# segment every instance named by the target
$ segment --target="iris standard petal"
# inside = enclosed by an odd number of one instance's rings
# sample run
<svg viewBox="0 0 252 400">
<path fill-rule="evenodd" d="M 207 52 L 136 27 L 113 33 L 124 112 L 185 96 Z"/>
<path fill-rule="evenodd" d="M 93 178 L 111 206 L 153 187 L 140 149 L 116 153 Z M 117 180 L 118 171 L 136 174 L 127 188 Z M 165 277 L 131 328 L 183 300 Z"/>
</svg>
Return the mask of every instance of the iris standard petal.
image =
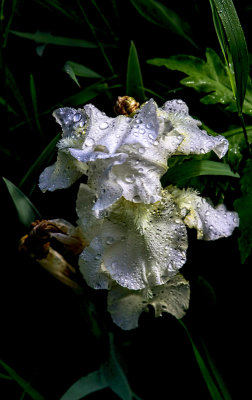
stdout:
<svg viewBox="0 0 252 400">
<path fill-rule="evenodd" d="M 201 122 L 192 118 L 189 114 L 187 105 L 181 100 L 172 100 L 166 102 L 159 111 L 162 116 L 170 121 L 176 131 L 183 136 L 183 140 L 176 150 L 176 154 L 204 154 L 209 152 L 212 150 L 217 154 L 219 158 L 223 157 L 227 151 L 228 147 L 228 140 L 221 135 L 215 136 L 208 135 L 206 131 L 199 129 Z"/>
<path fill-rule="evenodd" d="M 205 199 L 197 195 L 198 194 L 190 189 L 185 189 L 181 190 L 175 187 L 169 187 L 168 189 L 179 209 L 182 217 L 184 218 L 184 222 L 188 227 L 197 229 L 197 239 L 214 240 L 224 237 L 230 236 L 235 228 L 239 226 L 239 218 L 237 213 L 232 211 L 228 211 L 225 205 L 223 204 L 214 207 Z"/>
</svg>

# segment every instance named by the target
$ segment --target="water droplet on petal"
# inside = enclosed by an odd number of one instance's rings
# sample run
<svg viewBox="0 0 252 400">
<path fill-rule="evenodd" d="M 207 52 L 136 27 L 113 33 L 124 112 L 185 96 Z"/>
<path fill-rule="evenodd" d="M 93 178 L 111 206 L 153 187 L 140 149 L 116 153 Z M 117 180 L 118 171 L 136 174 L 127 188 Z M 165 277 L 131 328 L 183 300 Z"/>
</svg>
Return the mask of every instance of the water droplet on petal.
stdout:
<svg viewBox="0 0 252 400">
<path fill-rule="evenodd" d="M 156 139 L 153 143 L 154 146 L 157 146 L 159 143 Z"/>
<path fill-rule="evenodd" d="M 206 153 L 205 152 L 205 151 L 202 147 L 200 150 L 201 155 L 202 154 Z"/>
<path fill-rule="evenodd" d="M 135 179 L 136 178 L 132 175 L 126 175 L 125 178 L 125 182 L 128 183 L 134 183 Z"/>
<path fill-rule="evenodd" d="M 82 116 L 80 113 L 76 113 L 73 117 L 73 121 L 75 122 L 79 122 L 81 120 Z"/>
<path fill-rule="evenodd" d="M 85 145 L 89 147 L 93 145 L 95 143 L 93 139 L 91 138 L 87 138 L 85 141 Z"/>
<path fill-rule="evenodd" d="M 114 238 L 112 237 L 107 237 L 106 243 L 107 245 L 111 245 L 114 241 Z"/>
<path fill-rule="evenodd" d="M 133 198 L 133 202 L 137 203 L 141 202 L 141 199 L 139 195 L 135 195 Z"/>
<path fill-rule="evenodd" d="M 145 152 L 145 148 L 141 147 L 138 149 L 138 151 L 140 154 L 144 154 Z"/>
<path fill-rule="evenodd" d="M 109 125 L 108 124 L 107 122 L 102 122 L 99 126 L 100 129 L 102 130 L 107 129 Z"/>
</svg>

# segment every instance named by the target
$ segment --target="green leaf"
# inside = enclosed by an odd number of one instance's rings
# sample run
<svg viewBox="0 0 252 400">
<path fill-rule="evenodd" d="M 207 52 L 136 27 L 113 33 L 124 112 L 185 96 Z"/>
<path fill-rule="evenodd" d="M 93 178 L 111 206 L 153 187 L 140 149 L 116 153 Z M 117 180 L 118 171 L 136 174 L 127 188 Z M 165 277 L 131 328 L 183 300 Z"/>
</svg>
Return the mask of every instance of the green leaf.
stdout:
<svg viewBox="0 0 252 400">
<path fill-rule="evenodd" d="M 151 0 L 130 0 L 132 4 L 137 10 L 142 17 L 154 24 L 166 29 L 170 30 L 179 35 L 190 42 L 194 47 L 199 48 L 188 34 L 188 32 L 190 29 L 189 25 L 184 22 L 177 13 L 167 7 L 161 3 L 157 1 Z"/>
<path fill-rule="evenodd" d="M 223 133 L 221 134 L 224 136 L 228 139 L 229 143 L 228 156 L 228 161 L 232 166 L 235 170 L 238 170 L 239 164 L 243 157 L 242 151 L 246 148 L 246 144 L 243 131 L 242 128 L 237 128 L 230 130 Z M 246 129 L 249 143 L 252 143 L 252 126 L 247 126 Z"/>
<path fill-rule="evenodd" d="M 101 369 L 91 373 L 86 376 L 81 378 L 70 387 L 64 394 L 60 399 L 61 400 L 79 400 L 90 394 L 105 388 L 109 386 L 107 384 L 104 380 L 104 378 Z"/>
<path fill-rule="evenodd" d="M 75 73 L 72 67 L 67 62 L 64 66 L 64 70 L 71 78 L 77 85 L 78 86 L 80 87 L 80 85 L 77 78 Z"/>
<path fill-rule="evenodd" d="M 10 376 L 10 377 L 18 383 L 32 399 L 37 400 L 45 400 L 45 398 L 43 396 L 21 377 L 8 365 L 3 361 L 0 358 L 0 364 L 6 371 Z"/>
<path fill-rule="evenodd" d="M 188 160 L 177 166 L 176 165 L 168 170 L 162 179 L 162 183 L 164 186 L 170 183 L 176 184 L 180 184 L 184 183 L 193 177 L 204 175 L 221 175 L 233 177 L 238 178 L 239 174 L 234 172 L 230 169 L 229 165 L 224 163 L 206 160 Z"/>
<path fill-rule="evenodd" d="M 222 377 L 215 364 L 213 359 L 210 354 L 203 340 L 201 340 L 206 358 L 209 366 L 219 388 L 222 394 L 224 400 L 232 400 L 229 392 L 224 381 L 223 381 Z"/>
<path fill-rule="evenodd" d="M 238 240 L 239 248 L 240 252 L 241 262 L 244 263 L 250 254 L 252 249 L 252 215 L 251 211 L 252 207 L 252 159 L 248 159 L 246 163 L 240 183 L 241 183 L 241 187 L 242 195 L 240 199 L 235 200 L 234 205 L 235 210 L 238 212 L 240 220 L 240 224 L 239 228 L 241 232 L 241 235 Z"/>
<path fill-rule="evenodd" d="M 61 103 L 64 105 L 78 106 L 86 103 L 105 91 L 108 90 L 108 85 L 105 83 L 96 83 L 94 84 L 89 86 L 82 90 L 76 94 L 68 98 L 63 100 Z M 53 107 L 54 108 L 58 107 L 57 106 L 57 105 Z"/>
<path fill-rule="evenodd" d="M 20 189 L 21 188 L 30 181 L 31 183 L 31 187 L 34 183 L 34 177 L 37 181 L 37 177 L 39 173 L 42 169 L 44 165 L 46 165 L 50 163 L 56 151 L 56 144 L 59 140 L 62 134 L 58 134 L 58 135 L 51 140 L 51 141 L 42 152 L 36 159 L 22 179 L 19 184 Z"/>
<path fill-rule="evenodd" d="M 110 388 L 123 400 L 132 400 L 132 393 L 126 377 L 119 363 L 116 355 L 116 351 L 114 346 L 112 334 L 110 334 L 110 357 L 108 362 L 102 366 L 102 370 L 105 378 Z"/>
<path fill-rule="evenodd" d="M 137 51 L 133 41 L 131 41 L 131 44 L 129 54 L 127 70 L 126 89 L 126 94 L 129 96 L 133 97 L 138 101 L 141 103 L 145 101 L 145 95 L 143 87 L 143 83 L 140 65 L 139 62 Z"/>
<path fill-rule="evenodd" d="M 38 114 L 37 97 L 35 84 L 33 75 L 31 73 L 30 78 L 30 90 L 31 94 L 32 102 L 34 113 L 35 120 L 38 130 L 40 134 L 41 139 L 43 140 L 44 136 L 44 134 L 43 134 L 39 119 Z"/>
<path fill-rule="evenodd" d="M 36 208 L 20 189 L 7 179 L 3 178 L 8 190 L 17 210 L 20 221 L 24 226 L 29 227 L 32 222 L 37 219 L 39 219 L 42 217 Z"/>
<path fill-rule="evenodd" d="M 169 69 L 183 72 L 188 76 L 180 81 L 180 83 L 197 91 L 203 93 L 207 93 L 207 95 L 201 98 L 201 102 L 205 104 L 212 104 L 219 103 L 226 105 L 226 109 L 232 112 L 237 112 L 237 108 L 226 67 L 213 49 L 208 48 L 206 51 L 206 61 L 197 57 L 188 55 L 182 55 L 172 56 L 166 59 L 159 58 L 148 60 L 147 63 L 157 66 L 164 66 Z M 247 96 L 243 105 L 243 112 L 251 116 L 252 116 L 252 88 L 249 84 L 247 91 Z"/>
<path fill-rule="evenodd" d="M 20 37 L 32 40 L 36 42 L 37 43 L 41 43 L 57 45 L 64 46 L 76 47 L 89 48 L 96 48 L 98 47 L 96 43 L 95 43 L 80 39 L 70 38 L 58 36 L 51 35 L 50 33 L 37 32 L 33 34 L 33 33 L 14 31 L 15 30 L 10 30 L 10 34 L 11 33 Z"/>
<path fill-rule="evenodd" d="M 215 28 L 220 44 L 225 60 L 232 88 L 237 105 L 238 112 L 242 113 L 242 106 L 245 96 L 249 70 L 249 64 L 247 47 L 244 34 L 232 0 L 210 0 Z"/>
<path fill-rule="evenodd" d="M 203 359 L 192 338 L 185 324 L 180 320 L 178 320 L 185 330 L 186 333 L 191 343 L 194 354 L 198 365 L 204 380 L 207 386 L 209 392 L 213 400 L 223 400 L 223 398 L 220 393 L 220 392 L 215 383 L 208 369 L 206 364 Z"/>
<path fill-rule="evenodd" d="M 15 110 L 10 106 L 9 105 L 4 98 L 0 96 L 0 105 L 5 106 L 7 106 L 8 112 L 10 112 L 14 114 L 16 117 L 17 115 L 17 114 Z"/>
<path fill-rule="evenodd" d="M 132 393 L 126 377 L 117 359 L 114 345 L 113 340 L 112 334 L 110 334 L 110 355 L 109 359 L 100 369 L 81 378 L 68 389 L 66 393 L 62 396 L 60 400 L 79 400 L 83 398 L 89 394 L 105 388 L 109 387 L 123 400 L 132 400 L 132 396 L 140 400 L 138 396 Z"/>
<path fill-rule="evenodd" d="M 102 78 L 102 76 L 91 69 L 81 64 L 71 61 L 67 61 L 64 68 L 70 67 L 72 71 L 75 75 L 76 76 L 90 78 Z"/>
</svg>

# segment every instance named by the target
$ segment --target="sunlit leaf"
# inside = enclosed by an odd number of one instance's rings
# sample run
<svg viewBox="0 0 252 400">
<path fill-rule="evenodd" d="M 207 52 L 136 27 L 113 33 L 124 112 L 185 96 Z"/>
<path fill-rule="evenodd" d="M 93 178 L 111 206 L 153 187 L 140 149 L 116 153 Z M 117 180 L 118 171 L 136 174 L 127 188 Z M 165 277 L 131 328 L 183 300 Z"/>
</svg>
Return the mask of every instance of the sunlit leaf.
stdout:
<svg viewBox="0 0 252 400">
<path fill-rule="evenodd" d="M 197 57 L 188 55 L 182 55 L 172 56 L 166 59 L 158 58 L 148 60 L 148 63 L 157 66 L 164 66 L 171 70 L 177 70 L 182 72 L 189 76 L 179 82 L 187 87 L 191 87 L 198 92 L 207 93 L 201 100 L 204 104 L 211 104 L 220 103 L 226 106 L 226 109 L 233 112 L 237 112 L 237 108 L 230 82 L 225 66 L 215 51 L 209 48 L 206 52 L 206 61 Z M 249 85 L 247 92 L 247 96 L 243 105 L 243 112 L 252 116 L 252 90 Z"/>
<path fill-rule="evenodd" d="M 37 219 L 41 218 L 41 216 L 39 212 L 36 208 L 20 189 L 7 179 L 3 177 L 3 179 L 5 183 L 16 208 L 20 221 L 24 226 L 29 227 L 32 222 Z"/>
<path fill-rule="evenodd" d="M 245 96 L 249 70 L 248 54 L 246 42 L 244 34 L 232 0 L 210 0 L 215 28 L 225 60 L 227 69 L 239 112 L 242 112 L 242 106 Z"/>
<path fill-rule="evenodd" d="M 190 27 L 181 19 L 179 15 L 172 10 L 168 8 L 163 4 L 157 1 L 151 0 L 130 0 L 132 4 L 143 17 L 152 23 L 157 25 L 163 28 L 170 30 L 179 35 L 190 42 L 193 46 L 198 47 L 192 39 L 188 34 Z"/>
<path fill-rule="evenodd" d="M 3 361 L 0 358 L 0 364 L 10 376 L 13 380 L 15 380 L 18 385 L 24 389 L 27 394 L 29 394 L 30 397 L 35 400 L 45 400 L 45 398 L 27 382 L 21 377 L 8 365 Z"/>
<path fill-rule="evenodd" d="M 91 373 L 86 376 L 81 378 L 70 387 L 64 394 L 60 399 L 61 400 L 79 400 L 94 392 L 98 391 L 107 387 L 108 387 L 108 385 L 104 379 L 101 369 Z"/>
<path fill-rule="evenodd" d="M 51 35 L 50 33 L 36 32 L 37 33 L 22 32 L 11 30 L 9 32 L 20 37 L 32 40 L 36 42 L 37 43 L 43 43 L 64 46 L 76 47 L 89 48 L 96 48 L 98 47 L 96 43 L 95 43 L 80 39 L 70 38 L 58 36 Z"/>
<path fill-rule="evenodd" d="M 180 320 L 178 320 L 179 322 L 183 327 L 191 343 L 194 354 L 198 365 L 204 380 L 207 386 L 209 392 L 213 400 L 223 400 L 223 398 L 211 375 L 208 368 L 193 340 L 186 325 Z"/>
<path fill-rule="evenodd" d="M 204 175 L 221 175 L 233 177 L 238 178 L 239 174 L 234 172 L 230 169 L 229 165 L 224 163 L 206 160 L 190 160 L 184 162 L 178 166 L 176 165 L 168 170 L 162 179 L 163 186 L 171 183 L 176 184 L 180 184 L 184 183 L 188 180 L 193 177 Z"/>
<path fill-rule="evenodd" d="M 141 70 L 138 57 L 137 51 L 133 41 L 131 41 L 130 51 L 129 54 L 127 71 L 126 90 L 126 94 L 129 96 L 133 97 L 138 101 L 141 103 L 145 100 L 145 95 L 143 87 L 143 83 Z"/>
<path fill-rule="evenodd" d="M 74 74 L 75 74 L 75 76 L 90 78 L 102 78 L 102 76 L 96 72 L 89 68 L 81 64 L 71 61 L 67 61 L 65 65 L 65 69 L 69 66 Z"/>
<path fill-rule="evenodd" d="M 80 87 L 80 85 L 77 78 L 75 73 L 72 67 L 72 66 L 67 63 L 64 66 L 64 70 L 71 78 L 77 85 L 78 86 Z"/>
<path fill-rule="evenodd" d="M 39 172 L 41 172 L 42 168 L 49 164 L 50 164 L 51 161 L 56 151 L 56 144 L 59 140 L 61 136 L 59 133 L 46 147 L 42 152 L 36 159 L 22 179 L 19 184 L 20 189 L 21 188 L 30 181 L 30 186 L 32 186 L 37 180 Z"/>
<path fill-rule="evenodd" d="M 252 207 L 252 159 L 248 159 L 246 163 L 246 167 L 244 168 L 242 177 L 240 181 L 241 185 L 242 197 L 234 201 L 234 209 L 238 212 L 240 220 L 240 224 L 239 228 L 241 232 L 241 235 L 238 240 L 241 260 L 242 263 L 244 263 L 250 254 L 252 249 L 252 215 L 251 211 Z"/>
</svg>

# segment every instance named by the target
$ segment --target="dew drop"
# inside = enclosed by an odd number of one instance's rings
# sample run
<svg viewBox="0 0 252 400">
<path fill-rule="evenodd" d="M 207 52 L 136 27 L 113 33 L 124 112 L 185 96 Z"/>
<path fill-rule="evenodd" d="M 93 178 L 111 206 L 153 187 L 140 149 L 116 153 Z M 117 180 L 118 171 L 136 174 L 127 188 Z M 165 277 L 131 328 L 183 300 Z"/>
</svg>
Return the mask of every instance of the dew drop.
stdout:
<svg viewBox="0 0 252 400">
<path fill-rule="evenodd" d="M 87 138 L 85 142 L 85 145 L 89 147 L 91 146 L 95 143 L 93 139 L 91 138 Z"/>
<path fill-rule="evenodd" d="M 158 146 L 159 143 L 156 139 L 153 143 L 154 146 Z"/>
<path fill-rule="evenodd" d="M 200 150 L 201 155 L 202 154 L 206 153 L 205 152 L 205 151 L 202 147 Z"/>
<path fill-rule="evenodd" d="M 109 125 L 108 124 L 107 122 L 102 122 L 99 126 L 100 129 L 103 130 L 107 129 Z"/>
<path fill-rule="evenodd" d="M 140 173 L 141 173 L 145 170 L 143 168 L 139 168 L 138 171 Z"/>
<path fill-rule="evenodd" d="M 106 243 L 107 245 L 111 245 L 114 241 L 114 238 L 112 237 L 107 237 Z"/>
<path fill-rule="evenodd" d="M 138 203 L 142 202 L 141 201 L 141 199 L 139 195 L 135 195 L 133 198 L 133 202 Z"/>
<path fill-rule="evenodd" d="M 135 179 L 136 178 L 132 175 L 126 175 L 124 179 L 126 183 L 134 183 Z"/>
<path fill-rule="evenodd" d="M 80 113 L 76 113 L 73 117 L 73 121 L 75 122 L 79 122 L 81 120 L 82 116 Z"/>
<path fill-rule="evenodd" d="M 145 152 L 145 148 L 141 147 L 138 149 L 138 151 L 140 154 L 144 154 Z"/>
</svg>

